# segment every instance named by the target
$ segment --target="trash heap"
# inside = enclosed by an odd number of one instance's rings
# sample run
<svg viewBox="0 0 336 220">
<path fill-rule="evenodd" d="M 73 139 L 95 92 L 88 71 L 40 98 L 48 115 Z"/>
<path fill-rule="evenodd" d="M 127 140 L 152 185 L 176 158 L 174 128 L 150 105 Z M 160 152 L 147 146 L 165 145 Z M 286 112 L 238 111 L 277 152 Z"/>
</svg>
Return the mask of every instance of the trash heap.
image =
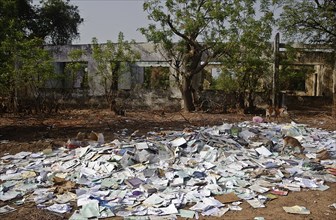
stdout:
<svg viewBox="0 0 336 220">
<path fill-rule="evenodd" d="M 157 216 L 167 216 L 173 220 L 178 216 L 197 219 L 199 215 L 220 217 L 230 210 L 238 211 L 242 209 L 239 205 L 245 200 L 254 208 L 262 208 L 267 206 L 267 202 L 280 196 L 285 196 L 290 192 L 305 189 L 319 190 L 323 191 L 329 189 L 325 182 L 336 182 L 336 131 L 326 131 L 297 124 L 282 124 L 244 122 L 210 127 L 204 127 L 179 131 L 166 131 L 150 132 L 144 137 L 135 137 L 127 134 L 127 130 L 117 139 L 109 143 L 89 142 L 88 146 L 71 149 L 64 147 L 55 150 L 47 149 L 39 153 L 25 152 L 2 156 L 0 163 L 0 200 L 9 205 L 9 201 L 17 205 L 33 201 L 38 207 L 62 214 L 74 211 L 69 219 L 82 219 L 120 216 L 128 219 L 141 217 L 147 219 Z M 289 148 L 281 156 L 279 151 L 283 144 L 282 135 L 292 136 L 298 139 L 305 148 L 304 156 Z M 285 211 L 304 214 L 310 214 L 306 207 L 284 207 Z M 4 213 L 16 210 L 8 205 L 0 208 L 0 212 Z"/>
</svg>

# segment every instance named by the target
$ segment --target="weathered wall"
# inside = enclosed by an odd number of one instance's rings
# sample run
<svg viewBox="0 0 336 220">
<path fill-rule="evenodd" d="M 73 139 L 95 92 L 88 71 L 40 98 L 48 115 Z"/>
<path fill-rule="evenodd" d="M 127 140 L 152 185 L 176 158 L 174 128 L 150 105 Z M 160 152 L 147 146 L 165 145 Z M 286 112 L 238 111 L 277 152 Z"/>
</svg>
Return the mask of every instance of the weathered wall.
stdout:
<svg viewBox="0 0 336 220">
<path fill-rule="evenodd" d="M 140 88 L 137 88 L 133 90 L 123 91 L 119 91 L 116 99 L 117 105 L 126 110 L 163 110 L 167 112 L 171 112 L 180 111 L 181 107 L 181 98 L 172 98 L 172 95 L 169 91 L 159 90 L 152 91 Z M 201 93 L 202 106 L 199 110 L 208 111 L 206 110 L 214 111 L 225 112 L 229 109 L 235 109 L 238 101 L 237 96 L 235 93 L 229 94 L 225 93 L 222 91 L 206 90 Z M 86 97 L 70 96 L 70 95 L 65 98 L 59 98 L 59 101 L 63 108 L 107 108 L 110 106 L 106 102 L 103 96 Z"/>
<path fill-rule="evenodd" d="M 102 78 L 98 73 L 97 64 L 92 56 L 92 45 L 87 44 L 85 45 L 75 45 L 53 46 L 45 46 L 46 50 L 50 51 L 52 55 L 55 62 L 55 71 L 60 74 L 62 74 L 64 70 L 61 66 L 65 63 L 76 62 L 83 62 L 87 64 L 87 73 L 89 80 L 89 94 L 92 96 L 101 96 L 105 94 L 105 90 L 102 84 Z M 143 83 L 144 79 L 144 67 L 153 66 L 168 66 L 161 54 L 154 49 L 154 44 L 148 43 L 137 43 L 135 44 L 131 44 L 132 50 L 133 50 L 141 55 L 140 61 L 135 63 L 131 65 L 131 71 L 126 72 L 120 75 L 118 82 L 118 87 L 123 90 L 129 90 L 133 88 L 138 84 Z M 80 50 L 84 51 L 83 55 L 77 60 L 71 60 L 69 56 L 70 52 L 74 50 Z M 51 88 L 56 82 L 50 83 L 47 87 Z M 59 82 L 56 88 L 60 88 L 63 84 Z"/>
<path fill-rule="evenodd" d="M 172 98 L 169 92 L 165 91 L 149 91 L 144 89 L 140 89 L 120 91 L 117 93 L 116 104 L 121 108 L 127 110 L 163 110 L 168 112 L 179 111 L 180 109 L 180 99 Z M 59 97 L 57 102 L 64 108 L 108 108 L 110 104 L 108 104 L 103 96 L 80 97 L 72 96 L 68 96 L 65 98 Z"/>
<path fill-rule="evenodd" d="M 128 108 L 143 108 L 160 109 L 164 108 L 181 109 L 181 94 L 177 86 L 173 82 L 172 78 L 170 90 L 165 92 L 139 90 L 144 81 L 144 67 L 155 66 L 168 66 L 168 64 L 160 53 L 154 50 L 154 45 L 149 43 L 140 43 L 132 45 L 133 49 L 141 54 L 140 61 L 136 62 L 133 67 L 131 72 L 128 72 L 119 77 L 119 87 L 123 90 L 127 90 L 119 92 L 127 94 L 120 101 Z M 329 64 L 330 50 L 323 51 L 299 49 L 297 54 L 297 58 L 292 65 L 311 65 L 315 67 L 315 73 L 311 74 L 307 79 L 307 91 L 306 95 L 330 96 L 333 90 L 332 69 Z M 80 49 L 87 52 L 78 60 L 83 62 L 87 62 L 87 72 L 91 81 L 89 81 L 89 90 L 88 95 L 92 96 L 89 102 L 84 99 L 80 103 L 90 105 L 95 102 L 95 95 L 97 99 L 104 94 L 104 89 L 100 83 L 100 78 L 96 75 L 97 71 L 97 66 L 92 57 L 92 50 L 91 45 L 68 45 L 66 46 L 51 46 L 46 48 L 52 52 L 55 61 L 60 63 L 65 62 L 71 62 L 68 56 L 70 51 L 76 49 Z M 224 109 L 237 106 L 238 100 L 235 95 L 229 95 L 225 94 L 221 91 L 204 91 L 201 95 L 201 101 L 205 101 L 203 105 L 207 105 L 213 108 L 220 108 Z M 202 77 L 195 77 L 194 87 L 200 84 Z M 268 102 L 262 97 L 260 102 Z M 99 101 L 98 105 L 102 105 L 103 101 Z M 289 105 L 291 102 L 292 98 L 289 98 Z M 311 103 L 315 106 L 315 100 Z M 300 105 L 306 103 L 304 100 Z M 293 105 L 297 104 L 293 100 Z"/>
<path fill-rule="evenodd" d="M 320 96 L 298 96 L 284 95 L 283 98 L 284 98 L 283 102 L 286 107 L 290 110 L 313 109 L 320 110 L 321 110 L 330 108 L 332 104 L 332 97 Z"/>
<path fill-rule="evenodd" d="M 332 96 L 333 90 L 333 71 L 334 55 L 333 51 L 329 48 L 322 45 L 291 44 L 291 47 L 295 48 L 295 54 L 294 59 L 290 59 L 290 65 L 299 66 L 314 66 L 315 72 L 310 74 L 306 74 L 306 81 L 305 83 L 306 91 L 305 95 L 310 96 Z M 284 49 L 280 51 L 281 55 L 281 60 L 287 60 L 285 63 L 288 65 L 287 55 L 286 44 L 280 44 L 280 47 Z"/>
<path fill-rule="evenodd" d="M 229 109 L 235 109 L 238 102 L 238 98 L 237 94 L 233 93 L 228 94 L 223 91 L 217 90 L 205 90 L 201 92 L 200 97 L 200 102 L 201 102 L 199 107 L 202 108 L 199 110 L 208 111 L 206 110 L 214 111 L 218 111 L 225 112 Z"/>
</svg>

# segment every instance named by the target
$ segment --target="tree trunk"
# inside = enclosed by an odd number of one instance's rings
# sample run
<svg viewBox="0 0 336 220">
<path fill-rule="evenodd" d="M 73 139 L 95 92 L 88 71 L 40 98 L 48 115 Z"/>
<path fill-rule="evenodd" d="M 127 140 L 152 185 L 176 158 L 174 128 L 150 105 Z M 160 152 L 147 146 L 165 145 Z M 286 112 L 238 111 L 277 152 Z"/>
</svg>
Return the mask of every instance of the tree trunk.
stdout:
<svg viewBox="0 0 336 220">
<path fill-rule="evenodd" d="M 113 73 L 112 78 L 111 87 L 109 92 L 110 94 L 109 93 L 110 99 L 109 97 L 110 104 L 110 108 L 112 112 L 113 110 L 116 114 L 116 107 L 117 109 L 116 102 L 116 96 L 118 89 L 118 75 L 115 73 Z"/>
<path fill-rule="evenodd" d="M 111 85 L 109 93 L 110 99 L 109 98 L 110 104 L 110 110 L 115 112 L 117 114 L 119 108 L 117 107 L 116 102 L 116 96 L 119 88 L 118 87 L 119 76 L 120 62 L 117 62 L 113 64 L 115 65 L 114 68 L 112 70 Z"/>
<path fill-rule="evenodd" d="M 273 107 L 278 107 L 279 105 L 278 101 L 279 91 L 279 66 L 280 62 L 279 53 L 279 48 L 280 36 L 278 32 L 275 37 L 274 44 L 274 55 L 273 74 L 273 82 L 272 95 Z"/>
<path fill-rule="evenodd" d="M 334 91 L 333 96 L 333 104 L 332 111 L 332 115 L 335 120 L 336 116 L 336 94 Z"/>
<path fill-rule="evenodd" d="M 336 118 L 336 58 L 335 60 L 333 70 L 333 82 L 332 87 L 333 85 L 332 93 L 333 91 L 333 99 L 332 114 L 333 118 Z M 336 56 L 335 54 L 334 56 Z"/>
<path fill-rule="evenodd" d="M 118 61 L 113 64 L 115 65 L 114 68 L 112 70 L 112 74 L 111 87 L 111 91 L 114 93 L 119 90 L 118 85 L 119 73 L 121 65 Z"/>
<path fill-rule="evenodd" d="M 15 54 L 14 61 L 14 70 L 15 72 L 14 77 L 14 81 L 13 85 L 14 83 L 13 99 L 13 110 L 16 114 L 18 111 L 18 92 L 17 77 L 19 69 L 19 62 L 17 57 Z"/>
<path fill-rule="evenodd" d="M 249 109 L 253 109 L 254 107 L 254 103 L 252 91 L 249 91 L 248 96 L 248 107 Z"/>
<path fill-rule="evenodd" d="M 245 97 L 244 92 L 239 92 L 238 99 L 239 104 L 239 108 L 244 109 L 245 107 Z"/>
<path fill-rule="evenodd" d="M 183 76 L 183 78 L 181 90 L 183 102 L 184 108 L 185 111 L 190 112 L 195 110 L 195 107 L 193 102 L 192 93 L 191 77 L 189 77 Z"/>
<path fill-rule="evenodd" d="M 113 73 L 112 75 L 111 90 L 113 92 L 119 91 L 118 90 L 118 78 L 119 78 L 117 73 Z"/>
</svg>

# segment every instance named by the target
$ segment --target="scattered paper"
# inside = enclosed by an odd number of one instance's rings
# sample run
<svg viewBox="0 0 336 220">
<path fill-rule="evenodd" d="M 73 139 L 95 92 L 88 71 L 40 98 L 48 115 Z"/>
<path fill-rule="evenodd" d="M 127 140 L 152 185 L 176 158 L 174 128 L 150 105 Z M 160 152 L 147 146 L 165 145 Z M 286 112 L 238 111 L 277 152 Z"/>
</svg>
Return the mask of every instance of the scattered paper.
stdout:
<svg viewBox="0 0 336 220">
<path fill-rule="evenodd" d="M 272 154 L 272 152 L 271 152 L 266 148 L 263 146 L 255 149 L 259 154 L 264 156 L 267 157 L 271 156 Z"/>
<path fill-rule="evenodd" d="M 176 138 L 175 140 L 171 141 L 171 145 L 174 147 L 178 147 L 183 145 L 187 143 L 187 141 L 182 137 L 180 138 Z"/>
<path fill-rule="evenodd" d="M 328 206 L 328 207 L 332 208 L 332 206 L 335 210 L 336 208 L 336 203 L 334 203 Z"/>
<path fill-rule="evenodd" d="M 310 212 L 306 207 L 295 205 L 297 206 L 287 207 L 283 207 L 283 208 L 287 213 L 296 214 L 306 214 L 304 215 L 310 214 Z"/>
<path fill-rule="evenodd" d="M 184 218 L 193 219 L 195 215 L 196 212 L 194 211 L 182 209 L 180 209 L 179 212 L 180 217 Z"/>
<path fill-rule="evenodd" d="M 233 211 L 240 211 L 243 209 L 239 206 L 231 205 L 228 205 L 228 208 Z"/>
<path fill-rule="evenodd" d="M 3 201 L 8 201 L 16 198 L 22 195 L 20 194 L 22 193 L 18 192 L 12 191 L 8 191 L 5 193 L 1 193 L 0 191 L 0 200 Z"/>
<path fill-rule="evenodd" d="M 70 205 L 68 204 L 54 204 L 48 207 L 46 207 L 46 209 L 53 212 L 60 213 L 62 214 L 70 211 L 71 209 Z"/>
<path fill-rule="evenodd" d="M 156 194 L 154 194 L 152 195 L 145 200 L 144 200 L 143 204 L 147 206 L 151 206 L 160 204 L 165 201 L 164 200 L 164 199 Z"/>
<path fill-rule="evenodd" d="M 253 123 L 249 121 L 235 124 L 224 124 L 220 126 L 194 128 L 196 130 L 149 132 L 146 137 L 128 136 L 129 131 L 123 130 L 118 134 L 119 138 L 108 144 L 101 135 L 99 144 L 99 132 L 96 139 L 83 146 L 84 141 L 72 149 L 64 147 L 56 149 L 49 148 L 43 152 L 23 152 L 13 155 L 7 154 L 0 158 L 1 169 L 0 200 L 4 202 L 14 200 L 15 204 L 20 205 L 27 201 L 34 201 L 37 206 L 58 213 L 68 212 L 71 208 L 70 204 L 77 203 L 77 209 L 69 219 L 106 218 L 116 216 L 128 219 L 175 219 L 179 216 L 184 218 L 197 219 L 201 215 L 221 218 L 228 210 L 241 211 L 240 202 L 245 199 L 253 208 L 261 208 L 266 206 L 268 201 L 286 195 L 291 191 L 299 191 L 303 188 L 324 191 L 330 187 L 324 182 L 336 182 L 333 165 L 335 164 L 334 154 L 336 133 L 314 129 L 306 129 L 301 125 L 286 125 L 270 123 Z M 284 155 L 279 153 L 283 143 L 280 131 L 287 134 L 297 134 L 309 158 L 302 158 L 297 155 Z M 308 213 L 309 210 L 299 207 L 284 207 L 292 213 Z M 189 210 L 179 209 L 193 203 Z M 270 140 L 273 144 L 270 148 L 264 140 Z M 2 207 L 4 212 L 11 211 L 8 207 Z"/>
<path fill-rule="evenodd" d="M 255 198 L 256 199 L 249 200 L 245 200 L 254 208 L 264 208 L 265 206 L 262 202 Z"/>
<path fill-rule="evenodd" d="M 96 200 L 91 200 L 90 202 L 82 206 L 82 207 L 79 211 L 80 215 L 87 218 L 98 217 L 100 216 L 99 205 L 98 206 L 99 202 Z"/>
<path fill-rule="evenodd" d="M 161 212 L 162 211 L 161 215 L 165 215 L 178 214 L 178 210 L 176 208 L 174 204 L 170 204 L 169 206 L 164 208 L 160 208 Z"/>
<path fill-rule="evenodd" d="M 16 211 L 16 209 L 8 205 L 1 207 L 0 208 L 0 215 L 6 214 L 10 212 Z"/>
</svg>

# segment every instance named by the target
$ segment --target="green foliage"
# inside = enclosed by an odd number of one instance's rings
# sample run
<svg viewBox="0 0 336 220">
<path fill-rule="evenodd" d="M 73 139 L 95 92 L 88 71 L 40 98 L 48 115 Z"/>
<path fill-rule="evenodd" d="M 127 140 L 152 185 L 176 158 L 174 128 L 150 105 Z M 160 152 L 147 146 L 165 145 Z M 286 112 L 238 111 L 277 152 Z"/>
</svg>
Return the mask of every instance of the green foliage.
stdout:
<svg viewBox="0 0 336 220">
<path fill-rule="evenodd" d="M 282 54 L 281 60 L 282 68 L 280 69 L 279 80 L 279 87 L 281 90 L 294 91 L 304 91 L 306 90 L 305 85 L 305 81 L 308 75 L 314 72 L 314 70 L 313 66 L 296 66 L 291 64 L 299 59 L 298 54 L 296 49 L 289 44 L 287 45 L 286 46 L 286 52 Z"/>
<path fill-rule="evenodd" d="M 255 15 L 255 11 L 256 1 L 246 0 L 241 1 L 231 0 L 181 0 L 177 1 L 169 0 L 164 1 L 156 0 L 150 0 L 145 2 L 143 6 L 144 10 L 148 12 L 148 19 L 154 22 L 147 27 L 139 29 L 146 37 L 150 41 L 158 44 L 157 46 L 175 71 L 174 76 L 181 90 L 186 110 L 190 111 L 194 108 L 193 103 L 197 100 L 191 100 L 191 89 L 199 90 L 191 87 L 191 80 L 195 75 L 203 70 L 210 62 L 224 60 L 229 63 L 228 58 L 232 59 L 232 55 L 236 60 L 239 55 L 235 55 L 240 49 L 240 43 L 245 43 L 244 47 L 250 48 L 249 56 L 253 58 L 252 49 L 257 49 L 259 38 L 266 39 L 272 33 L 268 30 L 269 22 L 274 15 L 268 11 L 270 3 L 266 0 L 261 1 L 260 6 L 261 19 L 256 20 Z M 268 32 L 264 32 L 266 28 Z"/>
<path fill-rule="evenodd" d="M 170 84 L 169 77 L 169 68 L 165 67 L 148 67 L 150 68 L 145 68 L 144 87 L 147 89 L 153 89 L 164 90 L 168 89 Z"/>
<path fill-rule="evenodd" d="M 232 29 L 235 34 L 235 42 L 236 46 L 229 57 L 225 57 L 222 59 L 223 67 L 222 75 L 216 83 L 216 87 L 225 88 L 225 90 L 238 92 L 243 95 L 247 92 L 251 100 L 253 103 L 253 94 L 258 91 L 269 92 L 270 85 L 272 58 L 272 49 L 269 42 L 272 34 L 272 27 L 274 23 L 273 14 L 267 10 L 268 5 L 264 2 L 265 5 L 260 6 L 259 11 L 263 11 L 257 19 L 254 9 L 247 11 L 244 15 L 244 21 L 237 23 L 237 29 Z"/>
<path fill-rule="evenodd" d="M 131 44 L 135 42 L 129 42 L 124 39 L 124 35 L 120 31 L 118 38 L 118 42 L 113 44 L 110 40 L 105 44 L 98 44 L 97 38 L 92 38 L 92 48 L 93 58 L 95 59 L 97 67 L 97 74 L 101 80 L 100 81 L 101 85 L 105 89 L 105 93 L 108 102 L 110 102 L 118 89 L 118 80 L 120 75 L 130 69 L 130 64 L 131 64 L 140 58 L 140 54 L 132 50 Z"/>
<path fill-rule="evenodd" d="M 70 73 L 69 74 L 65 76 L 65 80 L 70 82 L 74 83 L 77 75 L 80 73 L 85 72 L 85 68 L 87 68 L 87 64 L 83 62 L 81 62 L 81 58 L 85 55 L 85 51 L 83 50 L 78 49 L 76 50 L 72 50 L 68 55 L 71 61 L 71 62 L 66 64 L 65 71 L 66 73 Z M 88 88 L 88 78 L 87 73 L 84 73 L 81 88 L 86 89 Z"/>
<path fill-rule="evenodd" d="M 314 72 L 314 69 L 311 67 L 302 67 L 298 68 L 290 65 L 291 66 L 283 66 L 280 76 L 279 81 L 279 85 L 282 90 L 293 91 L 304 91 L 306 90 L 305 85 L 305 80 L 308 75 Z"/>
<path fill-rule="evenodd" d="M 28 96 L 38 97 L 40 92 L 40 88 L 44 86 L 47 80 L 53 79 L 53 67 L 51 57 L 49 53 L 41 47 L 41 39 L 23 39 L 19 41 L 11 39 L 7 39 L 1 43 L 0 50 L 2 54 L 7 54 L 6 62 L 1 65 L 0 70 L 0 89 L 1 95 L 10 97 L 16 99 L 19 97 Z"/>
<path fill-rule="evenodd" d="M 303 0 L 278 0 L 279 5 L 284 9 L 279 19 L 279 26 L 287 38 L 295 41 L 304 42 L 323 43 L 332 44 L 335 49 L 336 47 L 336 27 L 335 23 L 336 19 L 336 1 L 332 0 L 317 0 L 313 1 Z"/>
<path fill-rule="evenodd" d="M 77 6 L 71 5 L 69 0 L 64 1 L 62 0 L 43 0 L 41 8 L 37 8 L 36 12 L 37 16 L 37 22 L 36 29 L 33 29 L 33 33 L 34 35 L 43 39 L 48 43 L 55 45 L 60 45 L 69 44 L 75 39 L 79 37 L 78 26 L 82 24 L 84 20 L 80 16 L 79 11 Z"/>
<path fill-rule="evenodd" d="M 34 10 L 35 8 L 31 5 L 31 1 L 25 0 L 2 0 L 0 3 L 0 41 L 4 40 L 7 38 L 11 38 L 16 37 L 18 32 L 22 35 L 26 36 L 33 29 L 35 21 L 36 15 Z"/>
<path fill-rule="evenodd" d="M 213 79 L 213 81 L 211 85 L 211 89 L 220 90 L 222 90 L 228 93 L 234 92 L 238 90 L 239 90 L 239 85 L 236 77 L 232 73 L 228 72 L 222 72 L 217 79 Z"/>
<path fill-rule="evenodd" d="M 41 0 L 41 6 L 33 6 L 31 0 L 2 0 L 0 3 L 0 41 L 4 40 L 7 38 L 12 38 L 14 33 L 20 32 L 21 35 L 31 39 L 34 38 L 41 38 L 45 43 L 58 45 L 71 43 L 71 41 L 79 37 L 78 27 L 83 21 L 79 14 L 78 7 L 71 5 L 69 0 L 64 1 L 62 0 Z"/>
<path fill-rule="evenodd" d="M 42 6 L 33 6 L 31 0 L 9 0 L 0 2 L 0 96 L 6 96 L 11 100 L 12 110 L 17 111 L 20 97 L 40 99 L 41 93 L 41 88 L 45 86 L 46 82 L 52 81 L 56 76 L 53 71 L 53 67 L 51 57 L 48 52 L 43 49 L 43 43 L 61 44 L 68 43 L 78 36 L 77 26 L 83 21 L 79 16 L 77 7 L 69 5 L 69 1 L 54 0 L 42 1 Z"/>
</svg>

